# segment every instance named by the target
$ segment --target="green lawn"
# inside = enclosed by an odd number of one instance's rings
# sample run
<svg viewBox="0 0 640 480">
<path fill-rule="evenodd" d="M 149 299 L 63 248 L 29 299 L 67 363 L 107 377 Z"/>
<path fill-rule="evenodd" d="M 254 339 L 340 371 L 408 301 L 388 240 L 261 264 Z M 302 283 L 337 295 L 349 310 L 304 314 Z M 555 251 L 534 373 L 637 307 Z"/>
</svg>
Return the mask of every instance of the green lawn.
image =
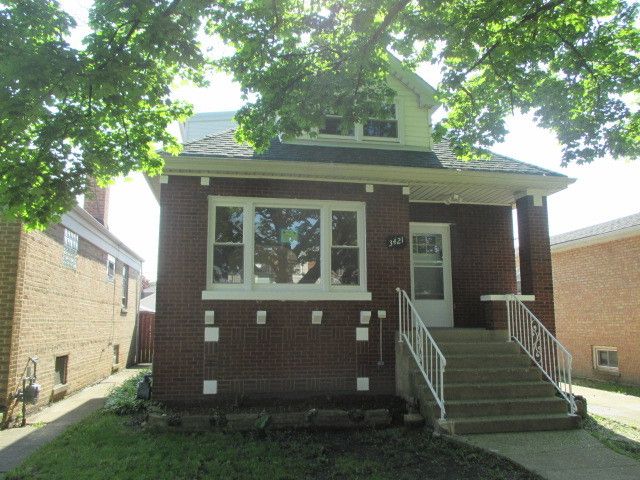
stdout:
<svg viewBox="0 0 640 480">
<path fill-rule="evenodd" d="M 591 414 L 583 423 L 583 427 L 590 433 L 608 447 L 617 452 L 632 457 L 640 462 L 640 429 L 611 419 L 596 415 Z"/>
<path fill-rule="evenodd" d="M 608 391 L 618 393 L 640 397 L 640 386 L 624 385 L 611 382 L 607 382 L 583 378 L 574 378 L 572 383 L 575 385 Z"/>
<path fill-rule="evenodd" d="M 261 479 L 394 479 L 535 479 L 540 478 L 505 461 L 470 448 L 456 446 L 422 431 L 399 428 L 377 431 L 343 432 L 268 432 L 264 434 L 183 433 L 150 433 L 135 425 L 131 417 L 98 412 L 69 430 L 26 460 L 24 464 L 6 476 L 9 480 L 41 479 L 110 479 Z"/>
</svg>

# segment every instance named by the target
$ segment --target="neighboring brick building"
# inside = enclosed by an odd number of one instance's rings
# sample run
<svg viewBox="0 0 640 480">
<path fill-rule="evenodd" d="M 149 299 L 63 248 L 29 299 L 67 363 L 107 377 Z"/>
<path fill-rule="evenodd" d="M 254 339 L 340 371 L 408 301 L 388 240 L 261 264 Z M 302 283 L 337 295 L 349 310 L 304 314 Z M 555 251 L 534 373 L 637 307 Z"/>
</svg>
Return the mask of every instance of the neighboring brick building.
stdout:
<svg viewBox="0 0 640 480">
<path fill-rule="evenodd" d="M 396 69 L 388 81 L 398 95 L 387 119 L 369 121 L 346 132 L 339 128 L 340 119 L 329 115 L 319 134 L 288 141 L 275 140 L 264 154 L 235 142 L 232 129 L 187 143 L 179 157 L 165 156 L 165 176 L 148 180 L 161 207 L 154 357 L 154 398 L 174 404 L 210 403 L 242 397 L 369 393 L 396 394 L 395 334 L 398 328 L 398 287 L 408 292 L 428 327 L 504 327 L 504 317 L 485 316 L 481 295 L 516 293 L 515 256 L 513 244 L 512 205 L 518 209 L 523 293 L 537 297 L 530 307 L 551 331 L 555 330 L 546 201 L 546 196 L 565 188 L 572 180 L 559 174 L 495 154 L 487 161 L 464 162 L 455 157 L 448 145 L 432 143 L 430 116 L 435 107 L 432 89 L 413 73 Z"/>
<path fill-rule="evenodd" d="M 113 370 L 135 362 L 135 338 L 141 258 L 120 242 L 106 227 L 108 199 L 107 191 L 85 200 L 86 210 L 76 207 L 63 216 L 62 221 L 43 231 L 26 231 L 17 223 L 0 221 L 0 404 L 11 416 L 16 405 L 14 396 L 21 383 L 29 357 L 37 358 L 37 381 L 42 387 L 38 407 L 108 376 Z"/>
<path fill-rule="evenodd" d="M 640 385 L 640 213 L 593 226 L 552 237 L 551 244 L 555 295 L 556 325 L 558 338 L 569 348 L 573 355 L 573 368 L 576 376 Z"/>
</svg>

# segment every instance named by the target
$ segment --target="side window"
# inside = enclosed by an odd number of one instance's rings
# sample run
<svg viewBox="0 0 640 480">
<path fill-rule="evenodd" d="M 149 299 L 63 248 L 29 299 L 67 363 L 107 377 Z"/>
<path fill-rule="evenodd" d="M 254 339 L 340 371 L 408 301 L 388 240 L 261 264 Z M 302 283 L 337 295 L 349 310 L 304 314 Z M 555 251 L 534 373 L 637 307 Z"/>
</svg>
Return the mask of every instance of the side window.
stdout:
<svg viewBox="0 0 640 480">
<path fill-rule="evenodd" d="M 71 269 L 76 270 L 77 266 L 78 250 L 79 241 L 78 236 L 75 232 L 65 229 L 64 232 L 63 257 L 62 261 L 64 266 Z"/>
<path fill-rule="evenodd" d="M 347 129 L 343 128 L 342 123 L 342 116 L 330 114 L 325 116 L 325 120 L 324 127 L 320 128 L 318 133 L 325 135 L 332 135 L 353 137 L 355 134 L 355 127 L 353 124 L 349 125 Z"/>
<path fill-rule="evenodd" d="M 113 282 L 115 277 L 115 272 L 116 266 L 115 259 L 112 255 L 108 255 L 107 258 L 107 262 L 106 266 L 107 270 L 107 279 L 109 282 Z"/>
<path fill-rule="evenodd" d="M 129 283 L 129 265 L 123 265 L 122 276 L 122 289 L 121 308 L 126 309 L 128 305 Z"/>
<path fill-rule="evenodd" d="M 54 377 L 54 386 L 63 385 L 67 383 L 67 376 L 68 358 L 68 354 L 63 356 L 58 356 L 55 358 Z"/>
<path fill-rule="evenodd" d="M 215 206 L 215 224 L 213 254 L 213 283 L 226 284 L 243 284 L 244 259 L 244 240 L 243 236 L 244 218 L 244 208 L 240 206 Z"/>
</svg>

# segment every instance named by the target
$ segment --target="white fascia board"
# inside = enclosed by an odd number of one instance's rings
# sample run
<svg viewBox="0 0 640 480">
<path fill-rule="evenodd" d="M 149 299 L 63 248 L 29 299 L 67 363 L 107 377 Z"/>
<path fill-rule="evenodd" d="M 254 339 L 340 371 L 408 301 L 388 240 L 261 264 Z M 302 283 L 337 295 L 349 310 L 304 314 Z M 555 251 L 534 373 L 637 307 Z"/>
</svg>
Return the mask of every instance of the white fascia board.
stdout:
<svg viewBox="0 0 640 480">
<path fill-rule="evenodd" d="M 551 245 L 551 251 L 555 253 L 578 248 L 619 240 L 636 236 L 640 236 L 640 225 L 634 226 L 609 232 L 597 234 Z"/>
<path fill-rule="evenodd" d="M 434 169 L 418 167 L 407 167 L 306 162 L 221 158 L 201 156 L 185 157 L 173 157 L 165 156 L 165 174 L 177 175 L 252 178 L 292 179 L 349 183 L 362 183 L 400 185 L 427 183 L 442 183 L 464 185 L 492 185 L 509 188 L 519 192 L 533 189 L 547 196 L 562 190 L 575 181 L 575 178 L 495 172 L 481 172 L 465 170 L 441 169 Z"/>
<path fill-rule="evenodd" d="M 109 254 L 129 265 L 137 269 L 140 274 L 142 270 L 143 259 L 118 239 L 81 207 L 76 206 L 71 210 L 63 215 L 60 223 L 66 228 L 74 232 L 87 241 Z"/>
</svg>

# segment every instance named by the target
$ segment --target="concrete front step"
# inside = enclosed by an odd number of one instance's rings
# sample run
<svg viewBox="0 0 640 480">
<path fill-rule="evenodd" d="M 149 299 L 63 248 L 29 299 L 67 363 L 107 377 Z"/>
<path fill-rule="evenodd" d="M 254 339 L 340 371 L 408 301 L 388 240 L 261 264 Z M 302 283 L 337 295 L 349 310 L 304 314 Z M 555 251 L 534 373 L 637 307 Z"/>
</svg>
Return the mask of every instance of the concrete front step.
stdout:
<svg viewBox="0 0 640 480">
<path fill-rule="evenodd" d="M 538 415 L 506 416 L 494 416 L 461 418 L 449 419 L 440 422 L 440 427 L 452 434 L 458 435 L 480 433 L 516 432 L 533 431 L 558 430 L 565 430 L 578 428 L 580 424 L 579 417 L 565 414 L 542 414 Z"/>
<path fill-rule="evenodd" d="M 446 363 L 446 369 L 475 368 L 494 368 L 499 367 L 503 368 L 510 367 L 527 366 L 531 365 L 531 361 L 526 355 L 518 353 L 506 354 L 491 354 L 487 353 L 483 354 L 473 354 L 451 355 L 445 355 Z"/>
<path fill-rule="evenodd" d="M 500 368 L 501 367 L 483 369 L 477 368 L 454 369 L 446 367 L 444 374 L 444 379 L 445 385 L 449 383 L 507 383 L 521 381 L 534 381 L 542 379 L 542 375 L 538 369 L 527 367 L 522 367 Z"/>
<path fill-rule="evenodd" d="M 521 352 L 519 346 L 513 342 L 497 341 L 492 341 L 490 342 L 444 342 L 438 343 L 438 346 L 445 356 L 452 355 L 457 355 L 472 354 L 476 355 L 489 354 L 520 354 Z"/>
<path fill-rule="evenodd" d="M 548 397 L 536 398 L 532 398 L 473 400 L 468 401 L 462 400 L 454 400 L 446 402 L 446 409 L 447 417 L 452 419 L 472 417 L 501 416 L 516 416 L 538 414 L 566 414 L 568 411 L 567 403 L 562 399 L 555 397 Z M 435 410 L 438 408 L 434 401 L 432 406 Z"/>
<path fill-rule="evenodd" d="M 449 384 L 445 383 L 444 394 L 445 401 L 456 400 L 483 399 L 529 398 L 538 397 L 553 396 L 555 388 L 549 383 L 538 381 L 536 382 L 489 383 L 478 384 L 474 383 Z"/>
<path fill-rule="evenodd" d="M 472 328 L 429 328 L 429 332 L 438 344 L 448 342 L 473 342 L 477 341 L 482 342 L 506 342 L 508 339 L 506 330 L 491 330 Z"/>
</svg>

